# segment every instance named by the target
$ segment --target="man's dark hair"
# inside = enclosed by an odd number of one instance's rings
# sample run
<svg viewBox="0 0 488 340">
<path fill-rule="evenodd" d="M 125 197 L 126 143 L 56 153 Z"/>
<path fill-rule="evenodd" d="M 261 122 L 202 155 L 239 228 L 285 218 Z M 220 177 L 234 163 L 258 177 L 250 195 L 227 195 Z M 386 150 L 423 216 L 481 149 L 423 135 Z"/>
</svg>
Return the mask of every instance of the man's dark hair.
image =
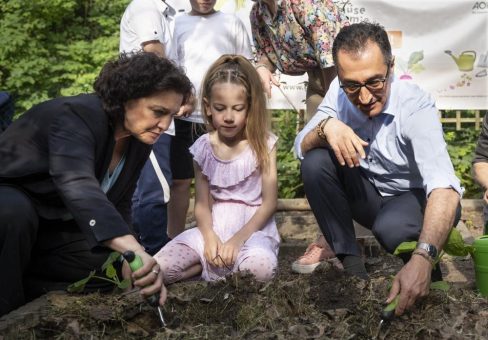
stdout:
<svg viewBox="0 0 488 340">
<path fill-rule="evenodd" d="M 333 44 L 332 52 L 335 65 L 338 66 L 338 52 L 341 50 L 347 53 L 357 54 L 364 50 L 367 44 L 370 42 L 376 43 L 379 47 L 384 58 L 384 62 L 386 65 L 390 65 L 392 58 L 391 46 L 386 32 L 382 26 L 376 23 L 363 22 L 355 24 L 342 28 L 336 37 Z"/>
<path fill-rule="evenodd" d="M 104 109 L 114 123 L 123 119 L 125 114 L 124 105 L 130 100 L 150 96 L 160 91 L 173 91 L 179 94 L 183 95 L 183 104 L 186 103 L 193 90 L 193 86 L 183 70 L 178 67 L 170 60 L 160 57 L 153 53 L 145 52 L 130 54 L 121 54 L 117 60 L 111 61 L 105 64 L 102 69 L 94 84 L 94 89 L 97 95 L 101 98 Z"/>
</svg>

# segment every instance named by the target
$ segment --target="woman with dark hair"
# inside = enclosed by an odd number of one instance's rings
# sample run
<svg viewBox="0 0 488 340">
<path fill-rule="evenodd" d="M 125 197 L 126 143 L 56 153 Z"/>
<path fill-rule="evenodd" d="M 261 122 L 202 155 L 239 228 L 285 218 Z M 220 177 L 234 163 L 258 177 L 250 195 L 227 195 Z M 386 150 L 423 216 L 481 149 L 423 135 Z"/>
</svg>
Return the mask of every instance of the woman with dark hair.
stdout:
<svg viewBox="0 0 488 340">
<path fill-rule="evenodd" d="M 144 266 L 133 274 L 134 285 L 143 288 L 141 293 L 146 296 L 161 292 L 160 304 L 164 302 L 166 294 L 157 262 L 147 254 L 131 232 L 131 199 L 140 171 L 149 155 L 151 146 L 168 127 L 173 116 L 188 99 L 192 91 L 192 85 L 183 72 L 172 63 L 151 53 L 140 53 L 131 56 L 121 55 L 119 59 L 106 64 L 94 84 L 95 93 L 54 99 L 35 106 L 13 123 L 0 137 L 0 262 L 2 266 L 2 277 L 0 281 L 0 316 L 46 291 L 65 288 L 71 283 L 86 277 L 93 270 L 101 267 L 111 250 L 122 252 L 130 250 L 141 256 Z M 100 281 L 87 288 L 102 290 L 109 288 Z"/>
</svg>

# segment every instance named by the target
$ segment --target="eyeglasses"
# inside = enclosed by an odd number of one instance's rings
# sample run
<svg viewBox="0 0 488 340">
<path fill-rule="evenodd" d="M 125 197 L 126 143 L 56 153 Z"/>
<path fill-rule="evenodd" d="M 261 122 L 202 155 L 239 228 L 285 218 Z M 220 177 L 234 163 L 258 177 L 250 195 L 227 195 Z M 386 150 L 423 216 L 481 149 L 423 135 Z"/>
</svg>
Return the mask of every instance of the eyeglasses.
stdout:
<svg viewBox="0 0 488 340">
<path fill-rule="evenodd" d="M 340 84 L 340 88 L 342 88 L 346 94 L 352 95 L 358 93 L 362 87 L 366 87 L 370 92 L 377 92 L 383 89 L 386 81 L 388 80 L 390 68 L 389 64 L 386 74 L 384 78 L 373 79 L 369 80 L 362 84 L 358 83 L 343 83 L 339 80 Z"/>
</svg>

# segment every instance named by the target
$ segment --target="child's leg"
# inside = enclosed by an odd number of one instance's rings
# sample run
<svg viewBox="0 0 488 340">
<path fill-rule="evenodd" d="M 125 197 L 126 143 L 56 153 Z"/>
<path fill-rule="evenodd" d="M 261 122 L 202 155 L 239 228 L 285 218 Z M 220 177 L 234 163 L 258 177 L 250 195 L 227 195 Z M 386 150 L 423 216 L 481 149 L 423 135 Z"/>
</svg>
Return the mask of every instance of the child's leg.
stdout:
<svg viewBox="0 0 488 340">
<path fill-rule="evenodd" d="M 277 250 L 278 245 L 275 241 L 263 236 L 261 237 L 253 237 L 247 241 L 239 253 L 236 262 L 238 265 L 235 270 L 242 271 L 248 271 L 253 274 L 258 281 L 269 281 L 275 276 L 278 262 L 276 248 Z"/>
<path fill-rule="evenodd" d="M 172 241 L 171 241 L 157 253 L 154 257 L 160 266 L 163 273 L 163 279 L 165 284 L 170 284 L 191 278 L 201 273 L 202 269 L 199 256 L 193 249 L 184 244 Z"/>
</svg>

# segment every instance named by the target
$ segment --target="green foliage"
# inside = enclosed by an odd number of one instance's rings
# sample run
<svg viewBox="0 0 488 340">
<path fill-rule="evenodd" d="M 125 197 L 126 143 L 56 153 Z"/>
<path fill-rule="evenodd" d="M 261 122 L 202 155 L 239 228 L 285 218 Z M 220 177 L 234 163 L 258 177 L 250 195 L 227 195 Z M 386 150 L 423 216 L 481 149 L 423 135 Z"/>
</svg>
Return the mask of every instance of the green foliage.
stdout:
<svg viewBox="0 0 488 340">
<path fill-rule="evenodd" d="M 403 242 L 399 245 L 398 245 L 393 254 L 394 255 L 399 255 L 403 253 L 409 253 L 415 250 L 417 242 L 418 241 L 411 241 L 407 242 Z"/>
<path fill-rule="evenodd" d="M 300 163 L 295 157 L 293 153 L 293 145 L 297 130 L 297 121 L 298 117 L 295 111 L 283 110 L 273 112 L 274 121 L 273 128 L 274 133 L 279 137 L 277 152 L 278 182 L 278 197 L 283 198 L 291 198 L 304 197 L 303 185 L 300 174 Z"/>
<path fill-rule="evenodd" d="M 459 231 L 455 228 L 453 228 L 448 236 L 448 239 L 446 243 L 443 248 L 444 252 L 452 256 L 466 256 L 469 254 L 473 255 L 474 251 L 473 246 L 464 243 L 464 241 Z"/>
<path fill-rule="evenodd" d="M 458 131 L 444 127 L 445 132 L 444 136 L 447 144 L 447 148 L 457 176 L 460 180 L 462 185 L 465 189 L 464 198 L 480 198 L 482 194 L 480 187 L 474 182 L 471 171 L 471 163 L 474 156 L 474 152 L 480 131 L 472 128 L 466 128 Z"/>
<path fill-rule="evenodd" d="M 121 281 L 118 276 L 115 268 L 112 264 L 119 259 L 121 255 L 117 252 L 111 252 L 109 256 L 102 266 L 102 270 L 106 277 L 97 276 L 95 270 L 90 272 L 89 276 L 72 284 L 68 286 L 67 291 L 73 293 L 78 293 L 83 291 L 87 283 L 94 278 L 112 283 L 119 289 L 125 289 L 129 287 L 130 283 L 130 279 L 125 279 Z"/>
<path fill-rule="evenodd" d="M 56 96 L 78 94 L 92 91 L 92 84 L 102 65 L 108 60 L 113 58 L 118 54 L 119 22 L 125 8 L 130 0 L 34 0 L 30 1 L 18 0 L 0 1 L 0 76 L 0 89 L 8 91 L 14 96 L 17 116 L 35 104 Z"/>
</svg>

